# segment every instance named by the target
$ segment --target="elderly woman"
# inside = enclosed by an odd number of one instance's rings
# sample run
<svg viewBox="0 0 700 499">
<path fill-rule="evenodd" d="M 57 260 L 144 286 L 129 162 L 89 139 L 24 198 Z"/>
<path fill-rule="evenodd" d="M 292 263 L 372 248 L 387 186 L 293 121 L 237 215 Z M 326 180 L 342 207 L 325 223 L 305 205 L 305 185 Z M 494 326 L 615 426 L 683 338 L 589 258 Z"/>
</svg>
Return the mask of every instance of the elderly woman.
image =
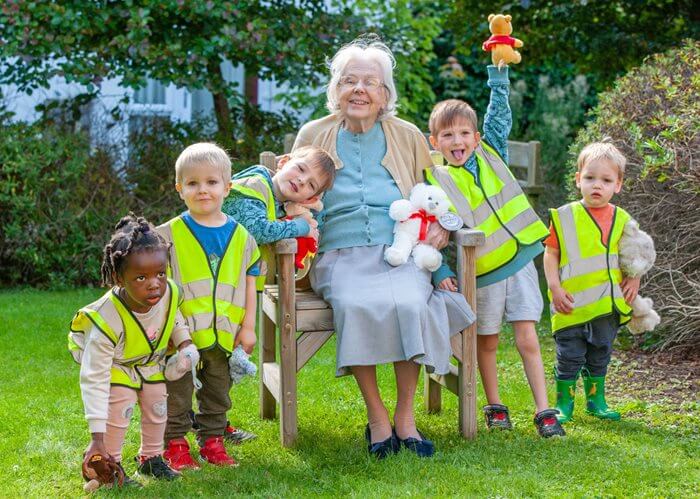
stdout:
<svg viewBox="0 0 700 499">
<path fill-rule="evenodd" d="M 448 372 L 450 353 L 449 338 L 474 321 L 473 313 L 461 294 L 433 289 L 429 272 L 417 268 L 412 260 L 398 267 L 391 267 L 383 258 L 385 248 L 392 243 L 394 222 L 389 216 L 389 206 L 393 201 L 407 197 L 412 187 L 423 180 L 422 170 L 432 164 L 426 141 L 417 127 L 395 116 L 397 96 L 393 78 L 394 57 L 382 42 L 366 38 L 357 40 L 339 50 L 330 63 L 331 78 L 326 92 L 330 116 L 306 124 L 299 132 L 294 148 L 313 144 L 322 147 L 333 157 L 339 170 L 333 188 L 324 195 L 324 209 L 319 215 L 319 254 L 310 273 L 311 285 L 333 308 L 337 341 L 337 376 L 353 373 L 367 406 L 368 422 L 365 434 L 370 453 L 382 458 L 403 446 L 421 456 L 433 455 L 433 444 L 416 429 L 413 404 L 421 364 L 441 374 Z M 397 387 L 397 401 L 394 413 L 394 430 L 377 386 L 376 364 L 393 363 Z M 434 223 L 428 238 L 435 247 L 445 246 L 448 233 Z"/>
</svg>

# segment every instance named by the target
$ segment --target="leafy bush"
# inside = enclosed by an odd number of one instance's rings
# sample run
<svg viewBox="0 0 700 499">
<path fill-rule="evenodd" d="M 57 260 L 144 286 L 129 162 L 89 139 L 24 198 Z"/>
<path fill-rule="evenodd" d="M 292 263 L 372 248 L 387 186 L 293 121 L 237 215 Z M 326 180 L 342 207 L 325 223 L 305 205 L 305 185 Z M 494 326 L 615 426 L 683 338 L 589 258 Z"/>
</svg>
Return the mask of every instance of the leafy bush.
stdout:
<svg viewBox="0 0 700 499">
<path fill-rule="evenodd" d="M 7 285 L 25 284 L 39 286 L 62 287 L 74 284 L 89 284 L 98 282 L 102 248 L 105 237 L 115 222 L 113 212 L 123 206 L 126 199 L 122 183 L 111 168 L 112 160 L 97 152 L 90 156 L 89 140 L 86 135 L 37 124 L 31 125 L 17 123 L 0 126 L 0 268 L 4 269 L 0 276 L 0 284 Z"/>
<path fill-rule="evenodd" d="M 567 161 L 569 148 L 575 138 L 576 133 L 584 123 L 586 105 L 590 88 L 585 76 L 579 75 L 565 83 L 555 83 L 550 76 L 544 75 L 537 79 L 534 90 L 530 90 L 525 80 L 518 80 L 513 84 L 511 92 L 511 104 L 513 113 L 514 127 L 511 138 L 524 141 L 537 140 L 542 143 L 541 156 L 544 183 L 547 187 L 539 202 L 539 207 L 556 206 L 561 205 L 566 198 L 566 188 L 569 172 Z M 527 101 L 528 94 L 535 95 L 531 103 Z"/>
<path fill-rule="evenodd" d="M 70 101 L 52 101 L 42 106 L 42 118 L 34 124 L 12 123 L 0 108 L 0 269 L 0 285 L 27 285 L 56 288 L 98 284 L 102 249 L 117 220 L 131 210 L 158 224 L 182 212 L 184 205 L 174 189 L 174 165 L 177 157 L 185 147 L 195 142 L 217 140 L 216 128 L 203 119 L 189 123 L 173 122 L 166 118 L 139 118 L 137 128 L 128 138 L 126 155 L 118 143 L 94 147 L 110 141 L 103 137 L 90 137 L 80 129 L 84 121 L 81 108 L 86 103 L 81 99 Z M 246 154 L 234 159 L 234 171 L 258 162 L 259 153 L 265 150 L 282 151 L 284 134 L 297 128 L 299 123 L 287 113 L 268 113 L 248 105 L 242 105 L 246 116 L 233 114 L 239 153 Z"/>
<path fill-rule="evenodd" d="M 648 275 L 641 291 L 655 300 L 655 307 L 662 317 L 662 324 L 658 331 L 644 339 L 646 346 L 662 349 L 677 348 L 700 349 L 700 257 L 698 250 L 700 242 L 700 112 L 700 41 L 687 40 L 681 47 L 649 58 L 643 65 L 617 80 L 614 89 L 600 95 L 600 102 L 593 112 L 594 119 L 579 134 L 571 150 L 572 161 L 585 144 L 609 136 L 628 159 L 623 189 L 617 200 L 655 240 L 657 255 L 656 265 Z M 576 165 L 570 164 L 571 179 Z M 569 184 L 571 192 L 575 197 L 573 185 Z"/>
</svg>

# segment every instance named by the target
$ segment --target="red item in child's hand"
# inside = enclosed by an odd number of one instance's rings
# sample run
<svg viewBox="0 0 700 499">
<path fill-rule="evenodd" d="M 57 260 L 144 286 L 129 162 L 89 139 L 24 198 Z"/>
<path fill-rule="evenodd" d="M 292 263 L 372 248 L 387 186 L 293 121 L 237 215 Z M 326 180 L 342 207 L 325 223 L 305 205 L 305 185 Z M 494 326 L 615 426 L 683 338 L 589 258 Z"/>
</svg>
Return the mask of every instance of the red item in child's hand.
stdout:
<svg viewBox="0 0 700 499">
<path fill-rule="evenodd" d="M 317 243 L 315 239 L 310 237 L 296 237 L 297 243 L 297 252 L 295 256 L 295 267 L 298 269 L 304 269 L 305 266 L 304 261 L 309 255 L 314 256 L 318 249 Z"/>
</svg>

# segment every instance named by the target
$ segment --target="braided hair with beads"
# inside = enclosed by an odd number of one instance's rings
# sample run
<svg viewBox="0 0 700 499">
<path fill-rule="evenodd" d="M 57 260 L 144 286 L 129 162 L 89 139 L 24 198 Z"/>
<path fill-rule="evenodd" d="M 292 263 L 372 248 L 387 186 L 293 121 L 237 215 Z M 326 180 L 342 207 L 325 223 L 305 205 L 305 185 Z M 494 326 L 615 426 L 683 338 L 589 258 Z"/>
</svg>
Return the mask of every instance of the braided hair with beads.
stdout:
<svg viewBox="0 0 700 499">
<path fill-rule="evenodd" d="M 161 250 L 168 251 L 170 245 L 165 240 L 144 217 L 138 217 L 131 212 L 115 225 L 115 231 L 112 235 L 109 242 L 105 247 L 103 253 L 103 260 L 101 268 L 101 278 L 105 286 L 116 286 L 116 276 L 121 275 L 128 256 L 136 252 Z"/>
</svg>

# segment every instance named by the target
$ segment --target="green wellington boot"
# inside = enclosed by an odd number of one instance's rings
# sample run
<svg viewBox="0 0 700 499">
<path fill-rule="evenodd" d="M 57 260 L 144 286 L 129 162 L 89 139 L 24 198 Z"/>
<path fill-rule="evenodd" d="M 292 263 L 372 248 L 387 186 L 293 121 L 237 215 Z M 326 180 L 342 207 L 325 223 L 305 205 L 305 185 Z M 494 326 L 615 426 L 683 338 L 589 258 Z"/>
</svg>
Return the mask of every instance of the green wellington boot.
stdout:
<svg viewBox="0 0 700 499">
<path fill-rule="evenodd" d="M 609 409 L 605 399 L 605 376 L 596 377 L 583 375 L 583 380 L 587 403 L 586 406 L 586 412 L 598 418 L 616 421 L 620 420 L 620 416 L 619 412 Z"/>
<path fill-rule="evenodd" d="M 560 412 L 557 416 L 558 421 L 563 424 L 571 420 L 573 415 L 577 378 L 570 380 L 562 380 L 555 377 L 557 390 L 556 408 Z"/>
</svg>

